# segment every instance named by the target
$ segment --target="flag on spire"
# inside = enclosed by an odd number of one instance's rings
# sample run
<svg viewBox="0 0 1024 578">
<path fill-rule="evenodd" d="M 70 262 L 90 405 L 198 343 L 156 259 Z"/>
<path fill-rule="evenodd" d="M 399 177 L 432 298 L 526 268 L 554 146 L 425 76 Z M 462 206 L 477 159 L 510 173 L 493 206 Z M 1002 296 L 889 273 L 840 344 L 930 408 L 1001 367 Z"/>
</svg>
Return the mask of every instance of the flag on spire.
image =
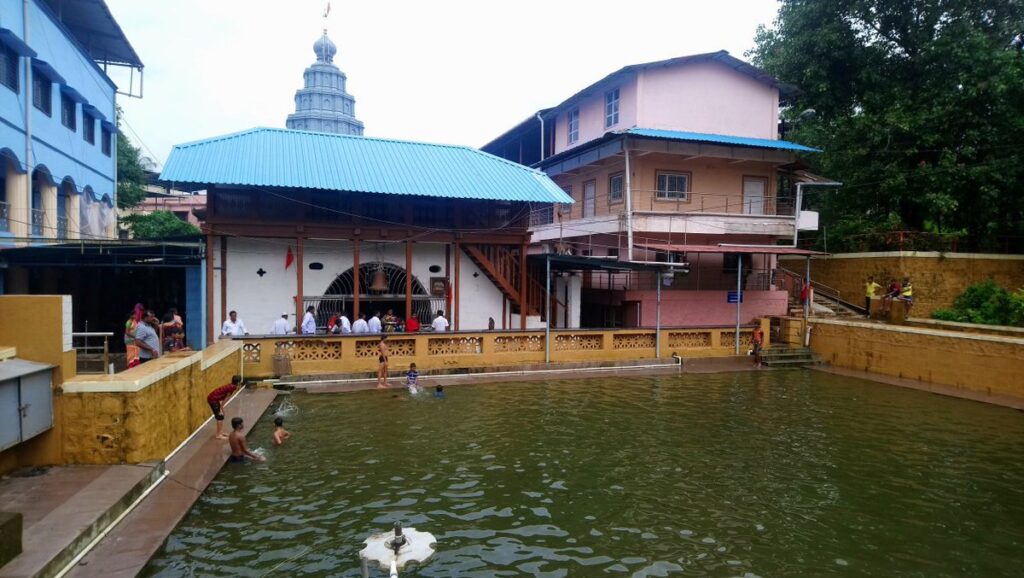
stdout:
<svg viewBox="0 0 1024 578">
<path fill-rule="evenodd" d="M 330 10 L 330 2 L 327 2 L 326 8 L 323 17 L 326 18 L 327 18 L 329 14 Z"/>
</svg>

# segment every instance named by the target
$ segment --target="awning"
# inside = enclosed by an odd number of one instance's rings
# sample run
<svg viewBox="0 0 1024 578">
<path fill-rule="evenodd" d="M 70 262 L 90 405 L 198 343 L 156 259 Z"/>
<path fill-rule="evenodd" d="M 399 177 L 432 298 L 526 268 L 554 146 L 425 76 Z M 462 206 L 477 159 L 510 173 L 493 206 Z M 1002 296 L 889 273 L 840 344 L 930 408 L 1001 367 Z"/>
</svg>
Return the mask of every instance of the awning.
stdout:
<svg viewBox="0 0 1024 578">
<path fill-rule="evenodd" d="M 32 66 L 36 71 L 40 72 L 52 82 L 62 84 L 66 84 L 66 80 L 47 62 L 37 58 L 32 58 Z"/>
<path fill-rule="evenodd" d="M 761 254 L 784 255 L 823 256 L 829 253 L 783 246 L 747 246 L 725 245 L 698 245 L 668 244 L 659 244 L 634 245 L 635 248 L 656 251 L 678 253 L 707 253 L 730 254 Z"/>
<path fill-rule="evenodd" d="M 76 90 L 66 85 L 61 85 L 60 89 L 63 94 L 68 96 L 68 97 L 76 102 L 84 104 L 87 103 L 87 99 L 80 93 Z"/>
<path fill-rule="evenodd" d="M 6 46 L 22 57 L 29 57 L 34 58 L 37 53 L 31 48 L 19 37 L 12 31 L 6 28 L 0 28 L 0 43 Z"/>
<path fill-rule="evenodd" d="M 97 119 L 103 121 L 107 121 L 106 117 L 99 109 L 94 106 L 90 104 L 86 104 L 83 108 L 83 111 L 87 113 Z"/>
</svg>

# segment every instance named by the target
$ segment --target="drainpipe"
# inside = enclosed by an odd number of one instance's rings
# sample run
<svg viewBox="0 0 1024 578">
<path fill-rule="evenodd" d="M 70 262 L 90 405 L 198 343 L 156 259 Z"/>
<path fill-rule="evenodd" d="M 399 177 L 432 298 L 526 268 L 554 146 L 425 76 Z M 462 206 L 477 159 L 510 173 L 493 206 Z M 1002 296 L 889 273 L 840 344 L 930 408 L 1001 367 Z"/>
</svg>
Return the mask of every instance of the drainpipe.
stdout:
<svg viewBox="0 0 1024 578">
<path fill-rule="evenodd" d="M 550 255 L 546 255 L 545 295 L 545 364 L 550 363 L 550 333 L 551 319 L 550 296 L 550 282 L 551 276 L 550 259 Z M 521 314 L 525 313 L 521 310 Z"/>
<path fill-rule="evenodd" d="M 628 140 L 624 139 L 625 177 L 625 205 L 626 217 L 627 239 L 627 260 L 633 262 L 633 238 L 632 215 L 632 200 L 630 158 L 628 144 Z"/>
<path fill-rule="evenodd" d="M 540 160 L 544 160 L 545 156 L 545 143 L 544 120 L 540 112 L 536 112 L 536 117 L 540 123 Z"/>
<path fill-rule="evenodd" d="M 736 310 L 735 333 L 735 355 L 740 355 L 740 336 L 741 314 L 742 292 L 742 254 L 737 254 L 737 291 Z"/>
<path fill-rule="evenodd" d="M 25 93 L 26 97 L 25 106 L 25 163 L 27 175 L 26 184 L 26 205 L 27 209 L 26 220 L 30 238 L 32 230 L 32 174 L 34 163 L 32 155 L 32 114 L 33 104 L 31 66 L 31 58 L 25 56 Z M 29 0 L 23 0 L 23 31 L 24 41 L 27 46 L 30 42 L 29 19 Z"/>
<path fill-rule="evenodd" d="M 661 337 L 660 333 L 661 329 L 661 294 L 662 276 L 660 271 L 658 271 L 655 278 L 656 280 L 657 295 L 656 310 L 656 360 L 661 358 L 660 346 L 661 344 Z"/>
</svg>

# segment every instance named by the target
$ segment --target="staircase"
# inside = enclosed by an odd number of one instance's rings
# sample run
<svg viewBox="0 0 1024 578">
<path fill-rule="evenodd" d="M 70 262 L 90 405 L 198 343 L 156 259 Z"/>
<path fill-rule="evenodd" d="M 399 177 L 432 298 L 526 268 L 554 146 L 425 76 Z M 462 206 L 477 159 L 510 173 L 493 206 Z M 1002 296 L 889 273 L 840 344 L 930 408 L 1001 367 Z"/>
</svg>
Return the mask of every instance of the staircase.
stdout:
<svg viewBox="0 0 1024 578">
<path fill-rule="evenodd" d="M 820 364 L 821 360 L 807 347 L 800 347 L 784 345 L 780 346 L 772 346 L 761 351 L 762 364 L 768 367 L 777 368 L 797 368 Z"/>
<path fill-rule="evenodd" d="M 862 306 L 845 301 L 838 290 L 818 282 L 812 279 L 811 283 L 812 289 L 812 302 L 810 314 L 814 316 L 834 316 L 844 318 L 863 317 L 867 312 Z M 789 315 L 794 316 L 803 316 L 802 304 L 800 300 L 800 289 L 803 284 L 803 277 L 795 272 L 780 267 L 779 271 L 782 277 L 787 278 L 786 282 L 790 288 L 790 298 Z"/>
<path fill-rule="evenodd" d="M 463 250 L 484 274 L 509 300 L 515 308 L 529 316 L 540 315 L 542 319 L 547 319 L 543 312 L 545 287 L 527 272 L 526 295 L 520 295 L 520 257 L 502 245 L 492 245 L 462 244 Z M 556 306 L 558 302 L 552 294 L 551 300 L 552 306 Z"/>
</svg>

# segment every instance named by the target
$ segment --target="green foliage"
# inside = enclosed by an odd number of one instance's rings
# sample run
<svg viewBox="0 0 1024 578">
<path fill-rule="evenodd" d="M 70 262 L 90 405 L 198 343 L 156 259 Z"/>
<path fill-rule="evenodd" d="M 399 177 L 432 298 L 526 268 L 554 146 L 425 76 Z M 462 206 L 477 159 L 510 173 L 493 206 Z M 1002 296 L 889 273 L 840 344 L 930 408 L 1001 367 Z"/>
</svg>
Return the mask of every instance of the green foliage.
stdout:
<svg viewBox="0 0 1024 578">
<path fill-rule="evenodd" d="M 990 280 L 983 283 L 970 286 L 954 301 L 952 308 L 936 310 L 932 314 L 933 318 L 941 320 L 994 325 L 1015 326 L 1024 326 L 1024 287 L 1013 293 Z"/>
<path fill-rule="evenodd" d="M 124 217 L 120 220 L 133 237 L 138 239 L 147 238 L 157 238 L 174 237 L 200 234 L 200 230 L 196 227 L 181 220 L 169 211 L 157 211 L 147 214 L 132 214 Z"/>
<path fill-rule="evenodd" d="M 962 249 L 996 249 L 1004 237 L 1024 236 L 1024 196 L 1018 193 L 1024 178 L 1024 57 L 1005 48 L 1024 23 L 1024 1 L 1013 0 L 782 0 L 777 21 L 757 32 L 755 49 L 749 54 L 757 65 L 803 90 L 782 113 L 792 128 L 785 138 L 822 148 L 825 152 L 808 158 L 813 170 L 845 184 L 838 192 L 815 191 L 807 199 L 828 227 L 829 250 L 891 248 L 892 230 L 926 231 L 937 238 L 957 238 Z M 796 121 L 807 108 L 817 111 L 813 118 Z"/>
<path fill-rule="evenodd" d="M 146 194 L 144 189 L 145 177 L 141 156 L 140 149 L 132 145 L 128 138 L 120 128 L 122 112 L 118 105 L 117 112 L 118 127 L 117 142 L 117 205 L 121 210 L 137 206 L 145 198 Z"/>
</svg>

